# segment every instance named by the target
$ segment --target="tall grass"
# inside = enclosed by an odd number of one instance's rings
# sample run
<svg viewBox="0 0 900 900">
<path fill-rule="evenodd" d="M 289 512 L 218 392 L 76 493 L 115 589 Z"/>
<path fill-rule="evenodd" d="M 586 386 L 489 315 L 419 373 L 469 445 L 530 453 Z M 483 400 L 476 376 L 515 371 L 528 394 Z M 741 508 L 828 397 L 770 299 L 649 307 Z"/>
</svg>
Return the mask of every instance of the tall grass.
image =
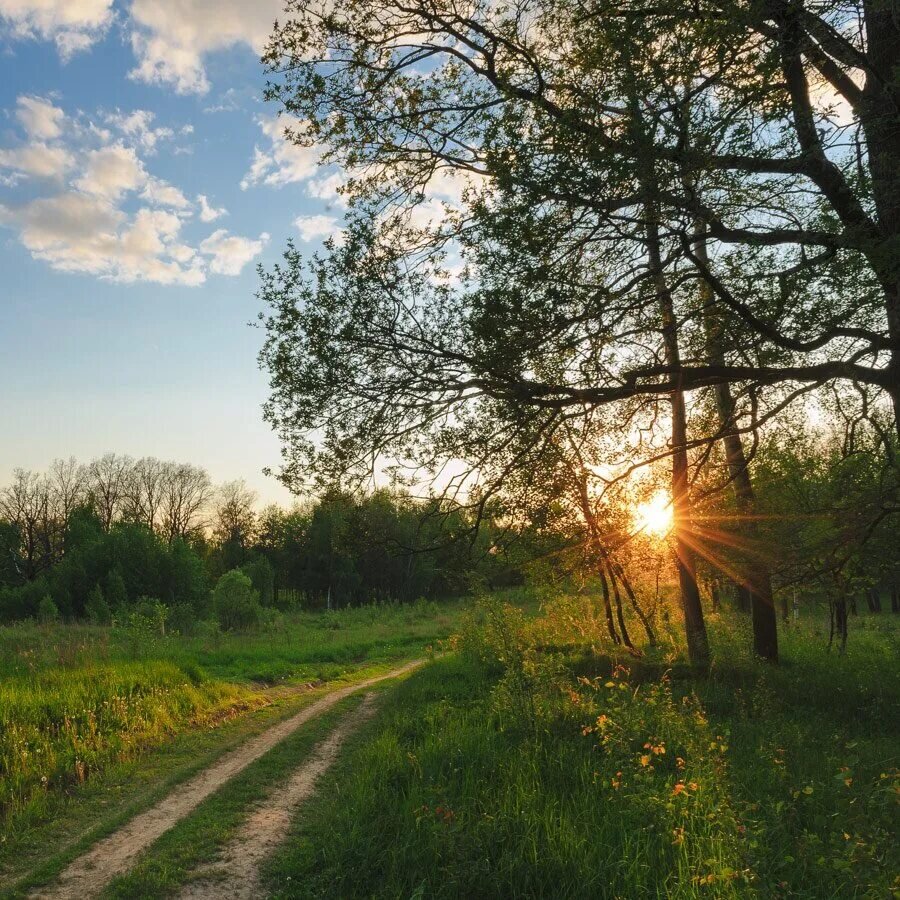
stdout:
<svg viewBox="0 0 900 900">
<path fill-rule="evenodd" d="M 141 750 L 158 744 L 174 733 L 190 725 L 202 725 L 262 703 L 262 699 L 246 688 L 221 682 L 192 680 L 186 672 L 167 661 L 121 661 L 61 669 L 52 669 L 4 679 L 0 686 L 0 814 L 5 827 L 40 818 L 48 812 L 51 795 L 83 782 L 110 763 L 125 760 Z"/>
<path fill-rule="evenodd" d="M 458 608 L 422 603 L 404 607 L 394 605 L 279 617 L 266 630 L 240 634 L 227 633 L 203 623 L 194 635 L 160 635 L 143 628 L 110 628 L 75 625 L 40 626 L 30 623 L 0 628 L 0 827 L 3 831 L 52 816 L 55 798 L 116 762 L 126 760 L 184 730 L 214 724 L 268 702 L 260 691 L 261 683 L 334 679 L 358 667 L 423 654 L 427 645 L 448 634 Z"/>
<path fill-rule="evenodd" d="M 778 669 L 750 659 L 742 622 L 734 616 L 712 621 L 720 662 L 708 676 L 696 677 L 667 648 L 638 660 L 608 658 L 591 650 L 557 613 L 529 620 L 513 610 L 492 610 L 468 624 L 456 655 L 435 662 L 401 686 L 308 811 L 288 853 L 271 865 L 268 885 L 277 897 L 547 897 L 574 898 L 887 897 L 897 888 L 898 704 L 897 622 L 864 620 L 845 658 L 827 652 L 816 621 L 786 630 L 783 663 Z"/>
</svg>

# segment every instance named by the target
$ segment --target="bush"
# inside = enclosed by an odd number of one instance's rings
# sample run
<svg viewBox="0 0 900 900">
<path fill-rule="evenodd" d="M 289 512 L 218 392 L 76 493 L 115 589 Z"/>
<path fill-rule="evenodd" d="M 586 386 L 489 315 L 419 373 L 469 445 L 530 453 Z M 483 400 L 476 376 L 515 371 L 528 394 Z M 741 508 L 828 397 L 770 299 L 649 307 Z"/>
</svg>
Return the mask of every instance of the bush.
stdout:
<svg viewBox="0 0 900 900">
<path fill-rule="evenodd" d="M 0 589 L 0 620 L 9 622 L 31 618 L 38 616 L 38 611 L 41 600 L 49 593 L 49 587 L 44 579 L 38 579 L 22 585 Z"/>
<path fill-rule="evenodd" d="M 41 624 L 50 624 L 58 621 L 60 616 L 59 609 L 49 594 L 45 594 L 38 603 L 37 614 L 38 619 Z"/>
<path fill-rule="evenodd" d="M 89 621 L 94 624 L 105 625 L 110 624 L 112 617 L 112 613 L 109 605 L 104 597 L 101 587 L 98 583 L 91 591 L 88 596 L 85 607 L 85 613 Z"/>
<path fill-rule="evenodd" d="M 234 569 L 222 575 L 218 581 L 213 593 L 213 605 L 218 621 L 224 630 L 240 630 L 258 626 L 261 616 L 261 609 L 258 592 L 254 589 L 250 578 L 239 569 Z"/>
<path fill-rule="evenodd" d="M 167 623 L 169 618 L 169 608 L 158 599 L 141 595 L 134 606 L 134 614 L 146 620 L 149 624 L 150 629 L 161 636 L 165 636 Z"/>
<path fill-rule="evenodd" d="M 197 613 L 191 604 L 182 602 L 175 605 L 170 609 L 167 620 L 167 624 L 171 631 L 184 635 L 192 635 L 195 633 L 198 620 Z"/>
</svg>

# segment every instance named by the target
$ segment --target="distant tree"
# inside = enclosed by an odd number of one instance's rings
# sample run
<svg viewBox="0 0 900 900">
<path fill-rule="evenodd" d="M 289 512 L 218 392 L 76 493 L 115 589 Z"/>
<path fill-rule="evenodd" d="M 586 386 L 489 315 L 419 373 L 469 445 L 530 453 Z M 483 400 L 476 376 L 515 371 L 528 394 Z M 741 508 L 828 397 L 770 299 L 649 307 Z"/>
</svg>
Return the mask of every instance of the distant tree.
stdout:
<svg viewBox="0 0 900 900">
<path fill-rule="evenodd" d="M 224 572 L 242 565 L 254 540 L 257 519 L 255 509 L 256 495 L 242 479 L 223 484 L 219 490 L 214 519 L 213 535 L 218 547 L 219 565 Z"/>
<path fill-rule="evenodd" d="M 213 591 L 213 605 L 217 620 L 225 630 L 238 630 L 251 628 L 257 625 L 260 619 L 261 611 L 258 592 L 254 589 L 250 577 L 236 569 L 225 573 L 220 577 Z"/>
<path fill-rule="evenodd" d="M 91 462 L 88 468 L 88 489 L 93 504 L 104 530 L 109 531 L 114 521 L 118 519 L 124 510 L 127 502 L 133 460 L 127 456 L 121 456 L 111 453 Z"/>
<path fill-rule="evenodd" d="M 105 581 L 105 600 L 111 610 L 117 612 L 128 606 L 128 594 L 126 585 L 120 569 L 118 567 L 114 567 L 107 573 Z"/>
<path fill-rule="evenodd" d="M 52 463 L 48 474 L 50 501 L 56 534 L 55 543 L 55 552 L 57 557 L 64 555 L 66 548 L 65 538 L 70 518 L 74 511 L 87 501 L 87 472 L 84 466 L 80 465 L 72 456 L 67 459 L 57 459 Z"/>
<path fill-rule="evenodd" d="M 166 467 L 160 504 L 161 533 L 170 544 L 178 538 L 186 539 L 194 536 L 201 531 L 206 523 L 206 512 L 213 495 L 212 486 L 208 473 L 201 468 L 185 464 L 171 464 Z"/>
<path fill-rule="evenodd" d="M 19 565 L 25 580 L 33 580 L 52 564 L 52 549 L 46 527 L 48 518 L 49 493 L 47 480 L 37 473 L 17 468 L 13 474 L 13 481 L 0 492 L 0 516 L 15 526 L 21 542 Z"/>
<path fill-rule="evenodd" d="M 20 583 L 23 578 L 20 555 L 21 539 L 18 527 L 15 523 L 0 519 L 0 588 L 16 585 Z"/>
<path fill-rule="evenodd" d="M 96 584 L 89 594 L 85 606 L 85 614 L 87 618 L 91 623 L 101 625 L 108 625 L 112 620 L 112 612 L 111 605 L 104 596 L 102 589 L 100 584 Z"/>
<path fill-rule="evenodd" d="M 249 577 L 254 589 L 258 593 L 260 602 L 264 606 L 273 606 L 275 597 L 274 591 L 275 579 L 275 570 L 267 558 L 263 555 L 254 553 L 248 561 L 239 569 Z"/>
<path fill-rule="evenodd" d="M 37 606 L 37 615 L 38 621 L 42 624 L 51 624 L 57 622 L 60 617 L 60 612 L 52 598 L 49 594 L 45 594 L 41 599 Z"/>
</svg>

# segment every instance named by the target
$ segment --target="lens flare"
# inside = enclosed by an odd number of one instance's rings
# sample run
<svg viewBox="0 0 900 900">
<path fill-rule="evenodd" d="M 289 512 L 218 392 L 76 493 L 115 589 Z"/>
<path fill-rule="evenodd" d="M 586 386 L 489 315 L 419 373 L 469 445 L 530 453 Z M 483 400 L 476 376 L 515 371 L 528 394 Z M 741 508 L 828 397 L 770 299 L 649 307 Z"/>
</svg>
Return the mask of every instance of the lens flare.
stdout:
<svg viewBox="0 0 900 900">
<path fill-rule="evenodd" d="M 673 520 L 672 504 L 668 495 L 665 491 L 658 491 L 646 502 L 636 505 L 634 512 L 634 528 L 657 538 L 664 538 L 672 528 Z"/>
</svg>

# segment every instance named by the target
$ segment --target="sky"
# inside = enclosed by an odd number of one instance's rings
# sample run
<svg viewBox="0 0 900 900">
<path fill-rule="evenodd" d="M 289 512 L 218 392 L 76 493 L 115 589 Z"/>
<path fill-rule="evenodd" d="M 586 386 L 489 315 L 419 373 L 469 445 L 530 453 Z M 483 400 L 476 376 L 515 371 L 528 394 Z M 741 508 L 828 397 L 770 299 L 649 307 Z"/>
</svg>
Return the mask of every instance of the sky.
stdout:
<svg viewBox="0 0 900 900">
<path fill-rule="evenodd" d="M 258 58 L 274 19 L 281 16 L 281 0 L 0 0 L 0 451 L 0 484 L 7 482 L 14 467 L 44 470 L 54 458 L 73 456 L 85 462 L 108 451 L 204 465 L 217 482 L 243 477 L 264 502 L 288 502 L 289 493 L 261 469 L 279 464 L 279 443 L 261 417 L 268 384 L 256 361 L 264 334 L 252 325 L 259 310 L 256 266 L 276 262 L 289 236 L 310 253 L 338 228 L 343 209 L 335 189 L 340 174 L 317 166 L 316 152 L 287 143 L 275 109 L 261 101 L 265 77 Z"/>
</svg>

